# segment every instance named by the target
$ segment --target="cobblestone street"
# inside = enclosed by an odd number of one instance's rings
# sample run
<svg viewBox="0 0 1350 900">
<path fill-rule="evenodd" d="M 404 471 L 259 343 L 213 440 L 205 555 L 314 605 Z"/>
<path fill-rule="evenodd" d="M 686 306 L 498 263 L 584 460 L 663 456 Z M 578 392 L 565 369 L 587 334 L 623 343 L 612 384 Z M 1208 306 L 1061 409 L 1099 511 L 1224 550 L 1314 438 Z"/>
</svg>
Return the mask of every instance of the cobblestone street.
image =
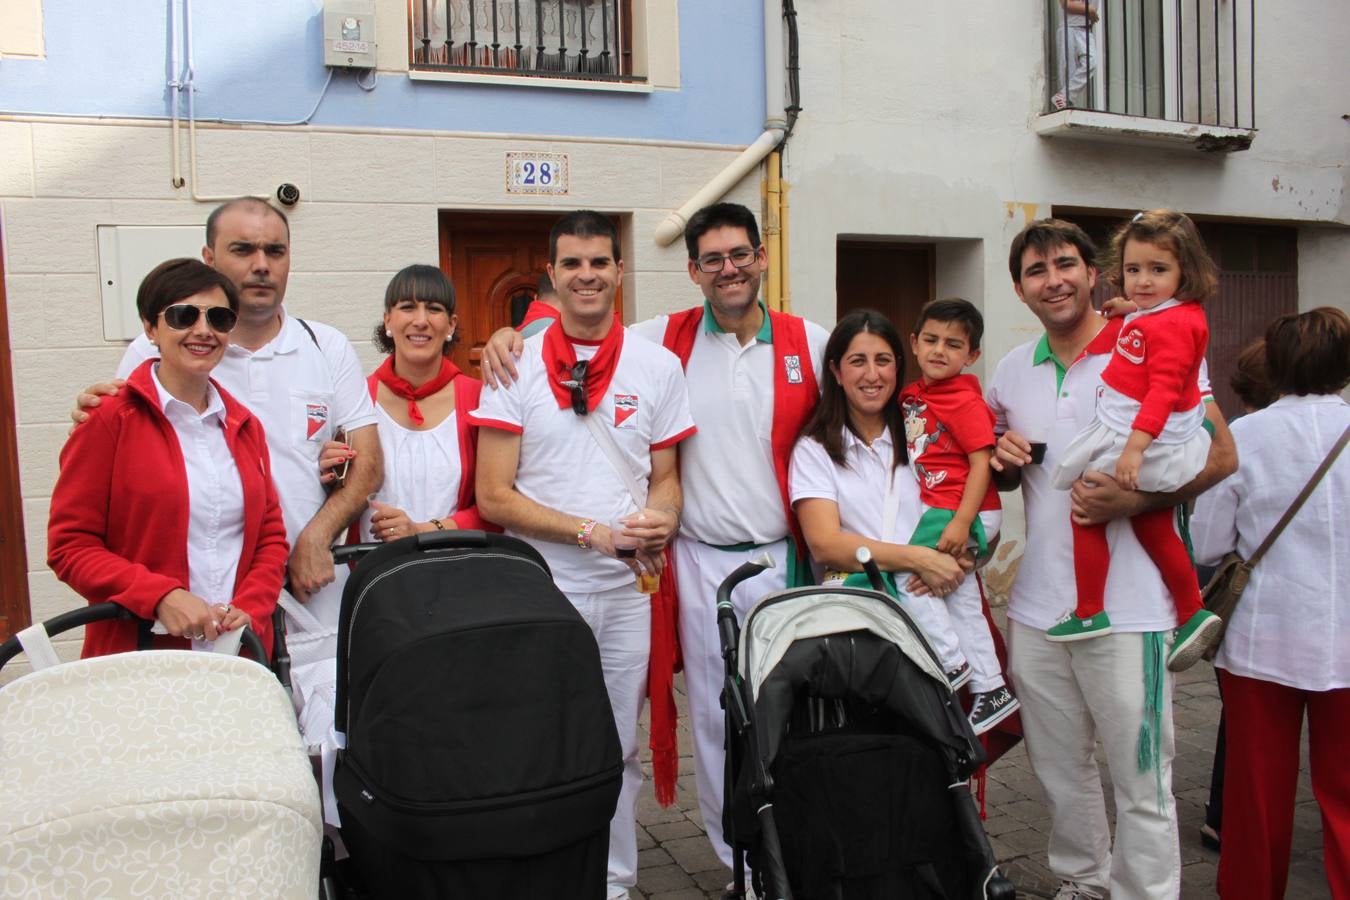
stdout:
<svg viewBox="0 0 1350 900">
<path fill-rule="evenodd" d="M 680 706 L 680 774 L 675 805 L 664 810 L 657 805 L 649 784 L 644 785 L 638 808 L 640 862 L 639 881 L 634 900 L 702 900 L 721 897 L 731 873 L 717 859 L 703 832 L 696 796 L 689 733 L 684 717 L 683 680 L 676 678 L 677 701 Z M 1173 786 L 1178 805 L 1183 873 L 1182 900 L 1213 897 L 1218 853 L 1201 847 L 1199 831 L 1209 790 L 1212 755 L 1220 708 L 1213 668 L 1204 661 L 1177 678 L 1174 700 L 1176 743 Z M 1059 883 L 1048 870 L 1046 852 L 1049 820 L 1042 793 L 1028 762 L 1023 744 L 1001 758 L 989 772 L 986 828 L 997 858 L 1018 889 L 1018 897 L 1052 897 Z M 1320 815 L 1309 784 L 1305 738 L 1295 817 L 1293 848 L 1287 897 L 1302 900 L 1319 900 L 1330 896 L 1322 868 Z M 650 766 L 644 754 L 644 769 L 650 778 Z M 1002 626 L 1002 609 L 994 611 Z"/>
</svg>

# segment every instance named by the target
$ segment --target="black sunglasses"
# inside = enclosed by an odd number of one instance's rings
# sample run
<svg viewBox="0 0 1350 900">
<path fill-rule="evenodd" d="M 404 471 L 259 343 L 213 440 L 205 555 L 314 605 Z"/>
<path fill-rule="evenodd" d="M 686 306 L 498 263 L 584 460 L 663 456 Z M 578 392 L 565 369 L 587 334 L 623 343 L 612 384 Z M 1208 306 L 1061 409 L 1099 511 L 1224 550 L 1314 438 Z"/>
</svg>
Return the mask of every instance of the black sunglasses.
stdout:
<svg viewBox="0 0 1350 900">
<path fill-rule="evenodd" d="M 561 381 L 562 385 L 570 390 L 572 409 L 579 416 L 584 416 L 588 414 L 588 407 L 585 386 L 585 379 L 589 360 L 581 359 L 571 367 L 570 379 Z"/>
<path fill-rule="evenodd" d="M 209 327 L 219 333 L 228 333 L 234 329 L 238 316 L 234 310 L 228 307 L 216 306 L 205 307 L 184 303 L 179 303 L 168 306 L 160 312 L 169 328 L 181 331 L 187 330 L 195 326 L 204 312 Z"/>
</svg>

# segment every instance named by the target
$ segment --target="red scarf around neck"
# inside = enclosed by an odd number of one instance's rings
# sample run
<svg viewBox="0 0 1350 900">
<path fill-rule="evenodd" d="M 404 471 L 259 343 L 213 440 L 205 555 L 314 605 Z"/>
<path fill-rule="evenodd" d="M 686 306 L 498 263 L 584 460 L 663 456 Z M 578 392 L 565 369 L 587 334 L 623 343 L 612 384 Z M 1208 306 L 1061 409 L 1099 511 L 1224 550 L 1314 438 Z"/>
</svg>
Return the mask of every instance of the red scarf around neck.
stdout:
<svg viewBox="0 0 1350 900">
<path fill-rule="evenodd" d="M 421 385 L 416 387 L 396 373 L 394 369 L 394 357 L 391 353 L 372 375 L 390 389 L 395 395 L 408 401 L 408 414 L 411 421 L 419 426 L 424 424 L 424 417 L 416 401 L 431 396 L 442 389 L 460 374 L 460 370 L 447 357 L 442 357 L 440 369 L 437 375 Z"/>
<path fill-rule="evenodd" d="M 575 340 L 565 334 L 561 317 L 543 333 L 542 355 L 549 383 L 560 408 L 571 408 L 571 389 L 564 382 L 570 381 L 572 368 L 578 361 L 574 345 Z M 584 380 L 588 411 L 594 411 L 599 405 L 611 381 L 619 359 L 624 337 L 624 326 L 616 313 L 608 333 L 600 343 L 597 352 L 589 361 Z"/>
</svg>

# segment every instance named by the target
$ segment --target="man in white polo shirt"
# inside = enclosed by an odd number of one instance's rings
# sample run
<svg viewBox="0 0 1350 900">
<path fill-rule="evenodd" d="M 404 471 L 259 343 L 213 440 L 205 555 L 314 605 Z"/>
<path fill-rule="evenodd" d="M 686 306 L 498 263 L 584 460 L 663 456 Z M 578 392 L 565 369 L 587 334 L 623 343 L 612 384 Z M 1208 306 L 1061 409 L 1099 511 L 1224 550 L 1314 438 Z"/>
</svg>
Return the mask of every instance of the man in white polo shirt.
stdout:
<svg viewBox="0 0 1350 900">
<path fill-rule="evenodd" d="M 1028 225 L 1012 242 L 1009 264 L 1016 293 L 1046 329 L 1041 338 L 1013 349 L 1000 362 L 985 391 L 1000 436 L 993 465 L 1001 489 L 1011 489 L 1020 480 L 1026 514 L 1026 545 L 1008 603 L 1010 672 L 1022 704 L 1022 724 L 1033 769 L 1046 793 L 1051 819 L 1049 866 L 1062 881 L 1057 900 L 1101 898 L 1109 887 L 1112 900 L 1157 900 L 1177 897 L 1180 890 L 1179 840 L 1171 784 L 1173 751 L 1172 676 L 1166 669 L 1164 641 L 1176 625 L 1175 608 L 1156 567 L 1136 541 L 1125 517 L 1147 506 L 1174 506 L 1195 496 L 1233 471 L 1236 459 L 1223 417 L 1211 402 L 1206 412 L 1216 431 L 1208 463 L 1200 475 L 1178 493 L 1162 495 L 1120 491 L 1104 473 L 1090 473 L 1070 492 L 1054 490 L 1048 478 L 1056 459 L 1079 430 L 1092 422 L 1101 373 L 1112 353 L 1122 319 L 1105 320 L 1092 309 L 1090 295 L 1097 276 L 1094 246 L 1079 226 L 1057 220 L 1039 220 Z M 1070 515 L 1116 520 L 1108 528 L 1112 562 L 1105 594 L 1114 633 L 1088 642 L 1054 643 L 1044 633 L 1076 604 Z M 1116 821 L 1114 854 L 1094 748 L 1099 738 L 1105 749 L 1115 796 Z M 1047 445 L 1042 463 L 1032 464 L 1031 441 Z M 1201 393 L 1209 397 L 1202 371 Z"/>
<path fill-rule="evenodd" d="M 508 391 L 485 392 L 472 418 L 480 425 L 477 482 L 480 514 L 530 542 L 547 560 L 555 581 L 595 632 L 625 762 L 622 788 L 609 837 L 608 898 L 626 898 L 637 877 L 635 804 L 642 777 L 638 761 L 637 725 L 646 690 L 652 620 L 651 603 L 634 582 L 638 570 L 660 573 L 662 551 L 679 527 L 681 497 L 675 445 L 695 432 L 678 360 L 658 345 L 624 329 L 612 309 L 623 270 L 617 233 L 608 218 L 588 210 L 567 214 L 551 231 L 549 272 L 560 300 L 560 320 L 525 342 L 518 366 L 519 383 Z M 640 542 L 634 557 L 620 560 L 615 544 L 619 531 Z"/>
<path fill-rule="evenodd" d="M 329 326 L 287 315 L 283 307 L 290 266 L 290 233 L 285 214 L 259 199 L 245 197 L 222 204 L 208 216 L 202 259 L 234 281 L 240 293 L 239 318 L 224 356 L 212 376 L 262 421 L 291 546 L 287 577 L 293 592 L 325 632 L 336 628 L 346 570 L 336 571 L 329 546 L 364 508 L 368 494 L 378 489 L 384 475 L 373 406 L 354 348 L 340 332 Z M 347 473 L 345 487 L 327 494 L 318 479 L 319 450 L 338 428 L 346 429 L 348 442 L 356 454 Z M 121 380 L 158 349 L 142 334 L 129 344 L 116 373 Z M 99 395 L 115 393 L 121 381 L 92 386 L 79 398 L 73 418 L 78 423 L 87 416 L 79 409 L 97 404 Z M 304 670 L 306 665 L 322 664 L 331 669 L 331 662 L 305 658 L 297 649 L 295 681 L 302 695 L 317 685 L 315 677 Z M 288 631 L 305 648 L 304 628 L 289 620 Z M 327 727 L 320 722 L 305 738 L 317 744 Z"/>
<path fill-rule="evenodd" d="M 740 204 L 718 203 L 695 212 L 685 229 L 689 276 L 705 296 L 703 305 L 633 324 L 628 332 L 665 345 L 683 362 L 697 434 L 680 446 L 681 481 L 685 498 L 681 537 L 673 544 L 679 603 L 679 634 L 693 739 L 697 789 L 704 826 L 721 861 L 730 867 L 732 855 L 723 835 L 724 721 L 720 702 L 723 674 L 715 611 L 716 591 L 722 580 L 742 563 L 769 551 L 777 566 L 738 588 L 732 598 L 741 620 L 759 597 L 783 586 L 797 555 L 790 539 L 796 528 L 787 494 L 787 473 L 793 443 L 819 397 L 818 376 L 829 332 L 795 315 L 768 311 L 758 294 L 768 260 L 753 212 Z M 661 698 L 654 688 L 652 719 L 653 767 L 658 799 L 674 794 L 674 721 L 661 714 Z M 520 339 L 502 329 L 484 347 L 482 372 L 488 384 L 509 384 Z"/>
<path fill-rule="evenodd" d="M 768 551 L 777 566 L 737 588 L 732 598 L 740 621 L 759 598 L 784 586 L 805 552 L 787 495 L 787 470 L 798 432 L 819 399 L 819 374 L 829 333 L 823 328 L 794 315 L 769 311 L 758 296 L 768 259 L 753 212 L 739 204 L 719 203 L 697 211 L 685 228 L 689 276 L 705 297 L 703 305 L 635 324 L 630 331 L 663 343 L 684 362 L 691 408 L 700 432 L 680 447 L 681 476 L 686 500 L 681 535 L 673 547 L 679 594 L 679 632 L 693 741 L 697 791 L 705 829 L 722 863 L 731 866 L 731 853 L 722 829 L 725 752 L 724 716 L 720 701 L 724 675 L 715 611 L 716 591 L 722 580 L 742 563 Z"/>
</svg>

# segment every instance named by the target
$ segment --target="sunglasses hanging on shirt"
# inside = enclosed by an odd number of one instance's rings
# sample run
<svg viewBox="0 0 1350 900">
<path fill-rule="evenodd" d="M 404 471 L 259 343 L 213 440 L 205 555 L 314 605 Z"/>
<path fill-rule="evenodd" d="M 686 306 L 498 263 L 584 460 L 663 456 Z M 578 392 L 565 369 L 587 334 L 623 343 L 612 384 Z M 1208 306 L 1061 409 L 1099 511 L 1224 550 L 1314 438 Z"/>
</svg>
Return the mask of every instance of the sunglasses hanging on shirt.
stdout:
<svg viewBox="0 0 1350 900">
<path fill-rule="evenodd" d="M 582 358 L 571 367 L 570 378 L 559 382 L 571 391 L 571 403 L 573 411 L 579 416 L 584 416 L 588 414 L 588 407 L 585 386 L 585 379 L 589 360 Z"/>
</svg>

